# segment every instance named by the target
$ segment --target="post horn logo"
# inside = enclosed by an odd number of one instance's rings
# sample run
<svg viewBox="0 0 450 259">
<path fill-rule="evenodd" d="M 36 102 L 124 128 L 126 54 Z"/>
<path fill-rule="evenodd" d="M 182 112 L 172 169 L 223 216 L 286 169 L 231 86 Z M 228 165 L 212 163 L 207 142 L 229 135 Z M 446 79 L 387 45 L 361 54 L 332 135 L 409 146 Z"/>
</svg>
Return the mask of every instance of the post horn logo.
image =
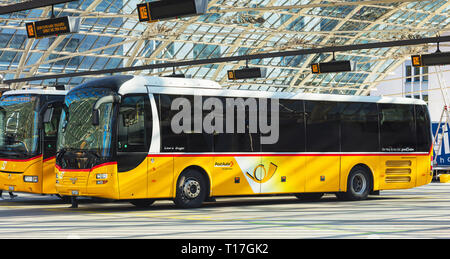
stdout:
<svg viewBox="0 0 450 259">
<path fill-rule="evenodd" d="M 270 163 L 268 171 L 263 164 L 258 164 L 260 165 L 256 166 L 252 174 L 251 174 L 248 172 L 245 173 L 254 181 L 258 183 L 264 183 L 268 181 L 272 178 L 276 171 L 278 166 L 272 163 Z"/>
<path fill-rule="evenodd" d="M 76 181 L 79 179 L 75 178 L 70 178 L 70 179 L 72 182 L 72 184 L 76 184 Z"/>
</svg>

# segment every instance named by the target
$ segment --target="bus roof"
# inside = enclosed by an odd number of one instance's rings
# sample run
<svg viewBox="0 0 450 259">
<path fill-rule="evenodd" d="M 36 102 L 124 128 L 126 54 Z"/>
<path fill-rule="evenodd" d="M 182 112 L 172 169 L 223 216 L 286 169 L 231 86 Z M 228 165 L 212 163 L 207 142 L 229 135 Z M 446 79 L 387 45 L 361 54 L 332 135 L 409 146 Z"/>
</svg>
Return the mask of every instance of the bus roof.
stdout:
<svg viewBox="0 0 450 259">
<path fill-rule="evenodd" d="M 3 95 L 9 95 L 28 94 L 47 95 L 67 95 L 65 94 L 69 91 L 63 90 L 56 90 L 46 89 L 42 89 L 34 88 L 36 89 L 32 89 L 14 90 L 10 90 L 3 93 Z"/>
<path fill-rule="evenodd" d="M 117 76 L 111 76 L 93 80 L 85 83 L 70 90 L 75 91 L 78 89 L 88 87 L 107 87 L 122 95 L 128 94 L 147 93 L 183 95 L 220 96 L 227 97 L 240 97 L 290 99 L 295 99 L 321 101 L 354 102 L 389 103 L 426 105 L 425 101 L 411 98 L 385 97 L 371 96 L 361 96 L 326 94 L 297 93 L 287 92 L 275 92 L 247 90 L 234 90 L 226 88 L 222 88 L 218 83 L 209 80 L 197 79 L 173 78 L 168 77 L 138 76 L 121 75 Z"/>
<path fill-rule="evenodd" d="M 346 95 L 324 94 L 301 93 L 281 92 L 260 91 L 250 90 L 234 90 L 226 88 L 222 88 L 218 83 L 208 80 L 175 78 L 147 77 L 137 76 L 120 86 L 119 94 L 142 93 L 149 92 L 163 94 L 186 95 L 218 96 L 231 97 L 242 97 L 265 98 L 313 100 L 318 101 L 357 102 L 391 103 L 402 104 L 409 104 L 426 105 L 425 101 L 411 98 L 385 97 L 371 96 L 358 96 Z"/>
<path fill-rule="evenodd" d="M 135 76 L 130 80 L 125 83 L 122 87 L 127 88 L 133 88 L 134 85 L 140 87 L 145 86 L 162 87 L 166 88 L 167 87 L 171 87 L 179 89 L 179 88 L 200 89 L 223 89 L 219 84 L 210 80 L 198 79 L 175 78 L 169 77 L 158 77 L 150 76 L 146 77 L 140 76 Z"/>
</svg>

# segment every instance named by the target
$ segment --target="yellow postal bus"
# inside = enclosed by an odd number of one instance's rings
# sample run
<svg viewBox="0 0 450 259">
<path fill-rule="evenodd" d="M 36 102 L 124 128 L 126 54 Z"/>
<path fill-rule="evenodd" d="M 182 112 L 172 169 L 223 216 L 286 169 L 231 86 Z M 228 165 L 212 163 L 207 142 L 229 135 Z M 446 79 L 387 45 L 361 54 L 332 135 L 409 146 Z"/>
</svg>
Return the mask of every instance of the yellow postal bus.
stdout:
<svg viewBox="0 0 450 259">
<path fill-rule="evenodd" d="M 55 161 L 57 134 L 62 105 L 66 91 L 57 90 L 28 89 L 30 90 L 22 90 L 8 91 L 4 93 L 0 100 L 0 189 L 8 191 L 33 193 L 42 194 L 56 194 L 55 183 Z"/>
<path fill-rule="evenodd" d="M 361 200 L 382 190 L 410 188 L 427 184 L 431 182 L 431 130 L 428 110 L 424 102 L 414 99 L 310 94 L 236 90 L 224 89 L 214 82 L 203 80 L 172 78 L 116 76 L 91 81 L 73 89 L 67 94 L 59 130 L 57 160 L 57 191 L 63 196 L 91 196 L 130 201 L 137 206 L 148 206 L 158 199 L 172 199 L 180 207 L 197 207 L 212 197 L 263 195 L 294 195 L 303 199 L 319 199 L 325 193 L 335 193 L 340 200 Z"/>
</svg>

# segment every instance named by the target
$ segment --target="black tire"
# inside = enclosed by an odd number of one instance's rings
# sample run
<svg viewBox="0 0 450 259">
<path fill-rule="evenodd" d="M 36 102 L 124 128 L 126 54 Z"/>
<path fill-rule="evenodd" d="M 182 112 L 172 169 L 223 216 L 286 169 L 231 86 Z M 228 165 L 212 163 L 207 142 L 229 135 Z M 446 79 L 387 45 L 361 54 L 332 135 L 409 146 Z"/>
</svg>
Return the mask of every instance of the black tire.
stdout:
<svg viewBox="0 0 450 259">
<path fill-rule="evenodd" d="M 176 189 L 176 196 L 174 202 L 178 208 L 196 208 L 200 207 L 206 198 L 207 188 L 207 183 L 205 178 L 203 174 L 194 169 L 189 169 L 181 174 L 177 182 Z"/>
<path fill-rule="evenodd" d="M 137 207 L 142 208 L 150 207 L 155 201 L 156 200 L 150 199 L 138 199 L 140 200 L 136 200 L 130 201 L 130 203 Z"/>
<path fill-rule="evenodd" d="M 364 200 L 367 198 L 373 187 L 373 181 L 371 176 L 371 172 L 366 168 L 362 166 L 355 166 L 350 172 L 347 182 L 347 191 L 345 192 L 336 193 L 336 197 L 341 200 L 350 201 Z"/>
<path fill-rule="evenodd" d="M 303 193 L 301 194 L 297 194 L 295 195 L 299 200 L 304 201 L 317 201 L 321 199 L 323 197 L 324 193 Z"/>
<path fill-rule="evenodd" d="M 55 195 L 64 203 L 71 203 L 71 197 L 69 196 L 62 196 L 58 194 Z"/>
</svg>

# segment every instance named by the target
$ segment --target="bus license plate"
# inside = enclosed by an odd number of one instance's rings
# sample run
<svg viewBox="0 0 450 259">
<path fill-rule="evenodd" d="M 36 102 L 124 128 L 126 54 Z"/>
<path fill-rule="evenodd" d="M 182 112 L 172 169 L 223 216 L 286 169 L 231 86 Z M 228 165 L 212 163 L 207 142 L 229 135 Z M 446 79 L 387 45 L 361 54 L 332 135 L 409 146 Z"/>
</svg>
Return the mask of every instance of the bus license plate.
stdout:
<svg viewBox="0 0 450 259">
<path fill-rule="evenodd" d="M 79 195 L 79 194 L 78 190 L 72 190 L 72 195 L 75 195 L 73 196 L 78 195 Z"/>
<path fill-rule="evenodd" d="M 9 191 L 14 191 L 15 187 L 14 189 L 14 186 L 9 186 Z"/>
</svg>

